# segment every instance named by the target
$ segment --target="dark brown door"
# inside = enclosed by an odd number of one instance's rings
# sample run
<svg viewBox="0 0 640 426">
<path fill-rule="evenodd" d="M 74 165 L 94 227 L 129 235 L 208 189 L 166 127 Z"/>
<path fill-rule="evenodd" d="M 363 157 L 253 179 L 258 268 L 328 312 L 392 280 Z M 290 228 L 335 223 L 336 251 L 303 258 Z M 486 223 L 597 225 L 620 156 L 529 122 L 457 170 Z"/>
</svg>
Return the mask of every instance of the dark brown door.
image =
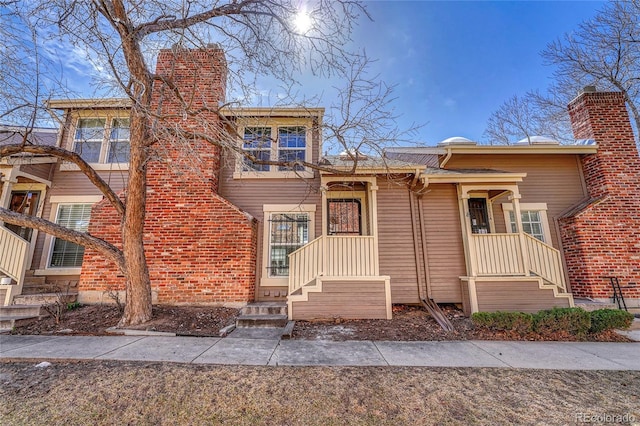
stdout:
<svg viewBox="0 0 640 426">
<path fill-rule="evenodd" d="M 14 191 L 11 193 L 9 210 L 26 215 L 35 216 L 37 212 L 40 194 L 40 191 Z M 4 226 L 27 241 L 31 241 L 31 238 L 33 230 L 31 228 L 8 224 Z"/>
<path fill-rule="evenodd" d="M 479 234 L 485 234 L 490 233 L 490 227 L 488 217 L 487 200 L 484 198 L 470 198 L 468 201 L 469 213 L 471 225 L 472 233 Z"/>
</svg>

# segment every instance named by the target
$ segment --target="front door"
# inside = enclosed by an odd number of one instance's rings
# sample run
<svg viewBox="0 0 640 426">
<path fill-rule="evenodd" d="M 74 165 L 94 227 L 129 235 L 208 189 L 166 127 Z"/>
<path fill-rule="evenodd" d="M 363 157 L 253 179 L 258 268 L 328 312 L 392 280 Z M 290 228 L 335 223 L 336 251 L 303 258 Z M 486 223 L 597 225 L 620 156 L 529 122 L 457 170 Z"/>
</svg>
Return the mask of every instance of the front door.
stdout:
<svg viewBox="0 0 640 426">
<path fill-rule="evenodd" d="M 362 208 L 360 199 L 351 198 L 347 199 L 328 199 L 328 235 L 345 235 L 358 236 L 362 235 Z"/>
<path fill-rule="evenodd" d="M 40 197 L 40 191 L 11 191 L 9 210 L 19 213 L 35 217 L 38 210 L 38 205 Z M 32 228 L 18 226 L 18 225 L 5 224 L 5 227 L 9 229 L 27 241 L 31 241 L 33 230 Z"/>
<path fill-rule="evenodd" d="M 488 211 L 486 198 L 469 198 L 468 203 L 472 234 L 486 234 L 490 233 L 490 228 Z"/>
</svg>

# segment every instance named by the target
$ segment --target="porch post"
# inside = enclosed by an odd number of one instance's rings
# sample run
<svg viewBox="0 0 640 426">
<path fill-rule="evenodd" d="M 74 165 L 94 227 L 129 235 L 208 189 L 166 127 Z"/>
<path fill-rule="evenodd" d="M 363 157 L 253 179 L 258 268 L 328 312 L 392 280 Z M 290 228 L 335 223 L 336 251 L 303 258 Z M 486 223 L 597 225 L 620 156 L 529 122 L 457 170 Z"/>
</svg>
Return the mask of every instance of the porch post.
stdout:
<svg viewBox="0 0 640 426">
<path fill-rule="evenodd" d="M 6 208 L 10 207 L 8 205 L 10 197 L 11 189 L 12 185 L 17 182 L 16 175 L 18 171 L 15 166 L 8 170 L 10 170 L 8 175 L 4 175 L 4 181 L 1 194 L 0 192 L 0 207 Z"/>
<path fill-rule="evenodd" d="M 470 215 L 467 201 L 470 197 L 466 188 L 462 185 L 458 185 L 457 189 L 459 201 L 459 209 L 461 217 L 461 224 L 463 241 L 463 245 L 465 249 L 466 256 L 467 272 L 468 275 L 473 277 L 477 275 L 476 256 L 475 248 L 472 239 L 472 232 L 470 222 Z"/>
<path fill-rule="evenodd" d="M 528 252 L 526 247 L 526 243 L 525 236 L 523 231 L 521 213 L 519 199 L 522 197 L 519 193 L 517 186 L 516 188 L 512 189 L 512 194 L 510 198 L 512 202 L 514 215 L 515 217 L 516 228 L 519 238 L 521 250 L 522 259 L 523 271 L 525 275 L 529 275 L 529 267 Z"/>
<path fill-rule="evenodd" d="M 327 267 L 328 261 L 328 255 L 327 240 L 326 236 L 328 235 L 328 221 L 327 190 L 326 182 L 322 179 L 320 188 L 321 194 L 321 219 L 322 227 L 320 235 L 323 237 L 321 246 L 322 254 L 322 261 L 320 275 L 325 275 L 328 269 Z"/>
<path fill-rule="evenodd" d="M 378 238 L 377 208 L 377 193 L 378 187 L 376 182 L 369 182 L 370 198 L 370 209 L 369 207 L 371 222 L 371 232 L 374 239 L 374 257 L 375 261 L 374 270 L 375 275 L 379 275 L 379 261 Z"/>
</svg>

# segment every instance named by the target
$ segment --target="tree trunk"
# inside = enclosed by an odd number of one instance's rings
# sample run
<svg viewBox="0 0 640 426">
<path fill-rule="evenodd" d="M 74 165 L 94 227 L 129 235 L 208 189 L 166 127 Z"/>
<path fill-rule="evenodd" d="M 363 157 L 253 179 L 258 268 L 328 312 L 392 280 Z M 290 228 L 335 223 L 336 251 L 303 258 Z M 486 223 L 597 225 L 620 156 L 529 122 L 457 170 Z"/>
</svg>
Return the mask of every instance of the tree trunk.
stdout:
<svg viewBox="0 0 640 426">
<path fill-rule="evenodd" d="M 146 205 L 146 195 L 147 181 L 146 170 L 148 157 L 146 148 L 147 134 L 147 120 L 134 106 L 131 116 L 130 140 L 131 144 L 129 174 L 126 198 L 126 210 L 122 230 L 123 249 L 126 271 L 126 302 L 124 314 L 120 321 L 119 326 L 135 325 L 149 321 L 152 317 L 152 305 L 150 276 L 144 251 L 144 228 Z"/>
</svg>

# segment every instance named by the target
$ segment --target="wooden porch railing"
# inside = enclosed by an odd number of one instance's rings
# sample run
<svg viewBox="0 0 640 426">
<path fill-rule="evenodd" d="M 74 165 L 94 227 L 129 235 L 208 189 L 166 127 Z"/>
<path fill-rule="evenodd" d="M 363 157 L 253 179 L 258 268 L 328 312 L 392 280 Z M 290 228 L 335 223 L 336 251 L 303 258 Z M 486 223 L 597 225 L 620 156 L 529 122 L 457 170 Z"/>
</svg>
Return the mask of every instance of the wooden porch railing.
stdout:
<svg viewBox="0 0 640 426">
<path fill-rule="evenodd" d="M 479 276 L 526 276 L 532 273 L 557 286 L 566 293 L 566 284 L 560 252 L 556 249 L 527 234 L 508 233 L 506 234 L 474 234 L 470 236 L 470 244 L 472 244 L 475 255 L 472 260 L 473 273 Z"/>
<path fill-rule="evenodd" d="M 496 275 L 500 276 L 509 275 L 525 275 L 522 248 L 519 235 L 511 233 L 496 233 L 492 234 L 474 234 L 470 236 L 470 241 L 473 246 L 476 257 L 471 261 L 475 263 L 475 274 L 482 276 L 491 276 Z"/>
<path fill-rule="evenodd" d="M 312 241 L 289 255 L 289 290 L 290 294 L 319 276 L 378 276 L 378 266 L 375 241 L 375 236 L 321 236 Z"/>
<path fill-rule="evenodd" d="M 5 275 L 15 280 L 16 285 L 0 285 L 0 289 L 6 290 L 4 300 L 0 300 L 1 305 L 7 305 L 11 303 L 13 296 L 21 293 L 26 267 L 26 261 L 29 242 L 18 236 L 0 224 L 0 276 Z"/>
<path fill-rule="evenodd" d="M 566 292 L 567 288 L 566 283 L 561 255 L 558 250 L 528 234 L 525 234 L 525 244 L 528 255 L 530 271 L 557 286 Z"/>
</svg>

